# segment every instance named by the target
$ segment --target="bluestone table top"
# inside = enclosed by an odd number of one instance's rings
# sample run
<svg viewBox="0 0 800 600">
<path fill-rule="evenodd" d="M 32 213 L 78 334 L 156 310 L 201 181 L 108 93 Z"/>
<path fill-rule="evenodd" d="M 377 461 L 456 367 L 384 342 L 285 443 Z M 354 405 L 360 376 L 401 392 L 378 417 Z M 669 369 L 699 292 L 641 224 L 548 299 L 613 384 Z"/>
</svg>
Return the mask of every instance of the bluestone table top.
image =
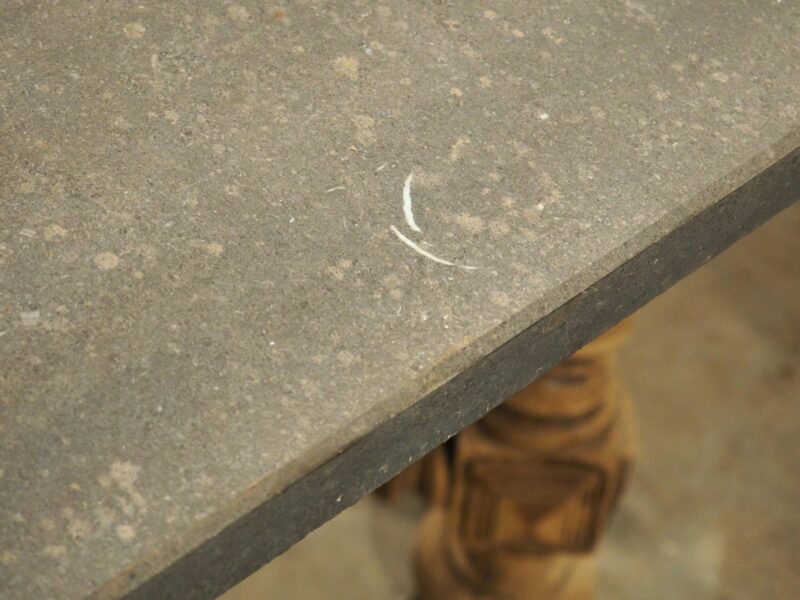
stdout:
<svg viewBox="0 0 800 600">
<path fill-rule="evenodd" d="M 798 196 L 800 122 L 800 4 L 793 1 L 732 1 L 392 2 L 120 1 L 98 2 L 5 0 L 0 7 L 0 587 L 2 598 L 212 597 L 462 427 Z"/>
</svg>

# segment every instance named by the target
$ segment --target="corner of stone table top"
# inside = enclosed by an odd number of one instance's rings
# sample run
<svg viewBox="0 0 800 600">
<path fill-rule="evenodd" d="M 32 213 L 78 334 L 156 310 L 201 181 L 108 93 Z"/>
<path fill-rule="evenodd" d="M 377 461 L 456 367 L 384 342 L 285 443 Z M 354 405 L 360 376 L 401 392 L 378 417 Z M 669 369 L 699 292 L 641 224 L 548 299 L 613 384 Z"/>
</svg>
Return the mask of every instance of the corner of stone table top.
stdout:
<svg viewBox="0 0 800 600">
<path fill-rule="evenodd" d="M 797 197 L 800 108 L 800 5 L 793 2 L 490 2 L 293 2 L 276 9 L 257 2 L 13 2 L 0 7 L 0 587 L 3 598 L 212 598 L 493 406 Z"/>
</svg>

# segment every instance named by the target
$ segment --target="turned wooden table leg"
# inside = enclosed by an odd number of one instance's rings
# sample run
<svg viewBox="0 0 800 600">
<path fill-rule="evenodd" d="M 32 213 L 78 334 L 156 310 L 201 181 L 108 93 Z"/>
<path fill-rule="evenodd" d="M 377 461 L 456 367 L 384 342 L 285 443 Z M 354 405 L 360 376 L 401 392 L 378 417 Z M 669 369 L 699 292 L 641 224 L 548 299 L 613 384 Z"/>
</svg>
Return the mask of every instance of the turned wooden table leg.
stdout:
<svg viewBox="0 0 800 600">
<path fill-rule="evenodd" d="M 616 378 L 616 350 L 624 335 L 624 323 L 595 340 L 457 436 L 448 501 L 432 505 L 420 526 L 415 565 L 421 600 L 454 600 L 483 598 L 583 600 L 593 596 L 596 545 L 628 478 L 632 461 L 630 406 Z"/>
</svg>

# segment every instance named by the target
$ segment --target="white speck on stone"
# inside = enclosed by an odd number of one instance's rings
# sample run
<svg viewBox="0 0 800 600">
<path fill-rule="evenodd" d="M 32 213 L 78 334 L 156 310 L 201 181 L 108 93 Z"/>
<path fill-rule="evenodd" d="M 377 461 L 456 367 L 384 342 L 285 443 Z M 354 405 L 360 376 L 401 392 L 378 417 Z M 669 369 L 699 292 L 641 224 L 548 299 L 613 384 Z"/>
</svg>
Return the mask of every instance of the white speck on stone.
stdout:
<svg viewBox="0 0 800 600">
<path fill-rule="evenodd" d="M 543 121 L 546 120 L 547 120 L 551 117 L 550 116 L 547 112 L 541 111 L 538 114 L 538 118 Z"/>
<path fill-rule="evenodd" d="M 30 327 L 36 326 L 40 319 L 40 311 L 36 310 L 34 311 L 28 311 L 20 313 L 20 318 L 23 326 Z"/>
<path fill-rule="evenodd" d="M 42 551 L 45 556 L 52 558 L 60 559 L 66 557 L 66 547 L 61 545 L 55 545 L 47 544 Z"/>
<path fill-rule="evenodd" d="M 118 461 L 111 464 L 110 477 L 122 487 L 131 487 L 138 477 L 141 468 L 129 462 L 122 462 Z"/>
<path fill-rule="evenodd" d="M 510 231 L 510 226 L 506 223 L 499 220 L 495 220 L 489 223 L 489 228 L 491 233 L 497 236 L 502 236 L 507 235 Z"/>
<path fill-rule="evenodd" d="M 123 28 L 123 32 L 126 37 L 130 39 L 138 39 L 142 38 L 146 30 L 144 26 L 139 22 L 133 22 L 126 24 Z"/>
<path fill-rule="evenodd" d="M 350 56 L 340 56 L 334 60 L 334 71 L 337 76 L 349 79 L 349 80 L 354 81 L 358 79 L 359 71 L 359 62 L 357 58 Z"/>
<path fill-rule="evenodd" d="M 24 228 L 19 231 L 19 235 L 30 238 L 32 238 L 36 236 L 36 231 L 32 229 L 28 228 Z"/>
<path fill-rule="evenodd" d="M 218 243 L 213 242 L 206 245 L 206 250 L 210 255 L 219 257 L 224 251 L 224 247 Z"/>
<path fill-rule="evenodd" d="M 136 538 L 136 532 L 132 526 L 126 524 L 122 524 L 115 527 L 115 531 L 120 540 L 124 542 L 130 542 Z"/>
<path fill-rule="evenodd" d="M 452 145 L 450 149 L 450 153 L 449 158 L 450 162 L 454 162 L 460 159 L 464 147 L 468 145 L 471 141 L 466 137 L 459 137 Z"/>
<path fill-rule="evenodd" d="M 351 119 L 356 129 L 355 139 L 358 143 L 364 146 L 372 146 L 377 140 L 376 134 L 374 128 L 375 120 L 367 115 L 356 115 Z"/>
<path fill-rule="evenodd" d="M 466 231 L 472 234 L 477 234 L 483 231 L 484 227 L 484 222 L 480 217 L 466 213 L 462 213 L 456 216 L 456 223 Z"/>
<path fill-rule="evenodd" d="M 356 357 L 352 353 L 347 350 L 341 350 L 337 355 L 337 359 L 342 363 L 346 365 L 350 365 L 354 362 Z"/>
<path fill-rule="evenodd" d="M 337 280 L 343 280 L 348 269 L 352 268 L 352 261 L 348 259 L 342 259 L 337 261 L 336 265 L 326 267 L 326 272 L 332 277 Z"/>
<path fill-rule="evenodd" d="M 95 511 L 96 520 L 100 527 L 104 529 L 110 527 L 113 523 L 115 519 L 115 512 L 113 509 L 103 506 L 99 506 Z"/>
<path fill-rule="evenodd" d="M 505 292 L 499 291 L 491 291 L 490 294 L 490 301 L 494 304 L 501 307 L 505 307 L 509 306 L 510 302 L 510 298 Z"/>
<path fill-rule="evenodd" d="M 544 204 L 542 203 L 538 203 L 536 206 L 537 210 L 540 211 L 540 212 L 544 210 Z"/>
<path fill-rule="evenodd" d="M 40 528 L 46 531 L 54 531 L 56 527 L 56 523 L 53 519 L 45 517 L 45 518 L 40 519 L 39 524 Z"/>
<path fill-rule="evenodd" d="M 236 5 L 232 5 L 228 7 L 227 12 L 229 18 L 236 21 L 245 21 L 250 18 L 250 14 L 248 10 L 242 6 Z"/>
<path fill-rule="evenodd" d="M 144 512 L 146 512 L 146 502 L 143 496 L 137 492 L 134 485 L 140 471 L 142 468 L 129 462 L 118 461 L 113 463 L 108 476 L 108 486 L 113 481 L 118 487 L 129 495 L 130 499 L 134 505 Z M 127 514 L 131 514 L 133 510 L 133 506 L 123 504 L 123 511 Z"/>
<path fill-rule="evenodd" d="M 51 224 L 45 228 L 44 233 L 45 239 L 48 241 L 53 241 L 57 239 L 62 239 L 66 237 L 68 233 L 66 229 L 57 224 Z"/>
<path fill-rule="evenodd" d="M 75 540 L 80 540 L 85 538 L 91 534 L 92 530 L 91 524 L 86 520 L 77 518 L 79 519 L 71 519 L 68 525 L 67 530 L 70 537 Z"/>
<path fill-rule="evenodd" d="M 134 126 L 124 118 L 120 116 L 115 118 L 112 122 L 113 126 L 120 129 L 127 131 L 131 130 Z"/>
<path fill-rule="evenodd" d="M 111 252 L 104 252 L 95 256 L 93 259 L 94 264 L 101 270 L 109 270 L 119 266 L 119 257 L 115 254 Z"/>
</svg>

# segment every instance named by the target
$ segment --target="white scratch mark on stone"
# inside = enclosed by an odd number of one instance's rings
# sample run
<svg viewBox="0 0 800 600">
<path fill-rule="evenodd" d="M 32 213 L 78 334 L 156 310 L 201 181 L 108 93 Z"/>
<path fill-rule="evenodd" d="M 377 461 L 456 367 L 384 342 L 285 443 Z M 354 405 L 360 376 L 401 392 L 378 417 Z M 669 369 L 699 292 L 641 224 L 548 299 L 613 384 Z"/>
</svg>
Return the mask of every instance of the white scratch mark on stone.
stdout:
<svg viewBox="0 0 800 600">
<path fill-rule="evenodd" d="M 336 186 L 326 190 L 325 193 L 328 194 L 338 191 L 346 190 L 345 186 Z"/>
<path fill-rule="evenodd" d="M 413 231 L 421 233 L 421 230 L 415 222 L 412 207 L 412 203 L 410 191 L 413 178 L 413 173 L 410 173 L 405 180 L 403 190 L 403 209 L 406 222 Z"/>
<path fill-rule="evenodd" d="M 403 234 L 393 225 L 389 227 L 395 235 L 406 245 L 416 252 L 429 259 L 437 263 L 449 266 L 453 266 L 469 270 L 474 270 L 478 267 L 457 264 L 436 256 L 419 247 L 418 245 Z"/>
</svg>

